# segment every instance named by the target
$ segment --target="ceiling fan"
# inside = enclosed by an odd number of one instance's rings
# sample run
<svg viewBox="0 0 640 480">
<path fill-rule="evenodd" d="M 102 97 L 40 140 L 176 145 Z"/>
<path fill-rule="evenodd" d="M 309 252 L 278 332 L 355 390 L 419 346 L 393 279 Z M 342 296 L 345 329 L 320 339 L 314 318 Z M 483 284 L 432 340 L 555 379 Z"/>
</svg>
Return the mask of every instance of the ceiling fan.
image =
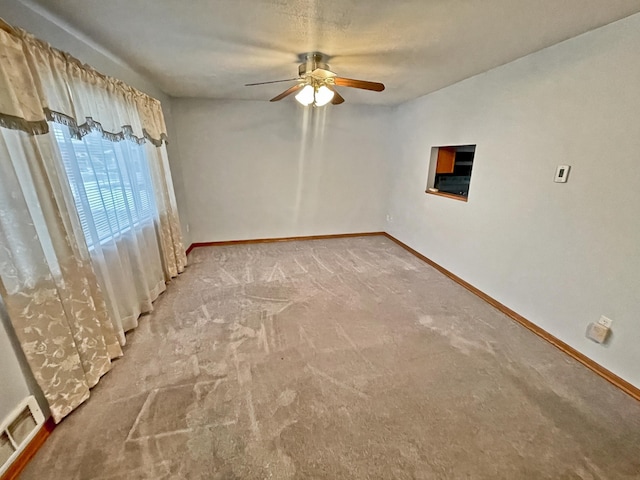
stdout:
<svg viewBox="0 0 640 480">
<path fill-rule="evenodd" d="M 381 83 L 338 77 L 336 73 L 332 72 L 327 63 L 328 56 L 319 52 L 312 52 L 300 55 L 302 62 L 299 67 L 299 76 L 296 78 L 247 84 L 244 86 L 254 86 L 275 83 L 296 81 L 297 83 L 269 101 L 273 102 L 278 101 L 292 94 L 297 92 L 295 97 L 298 102 L 305 106 L 311 105 L 320 107 L 330 103 L 337 105 L 346 101 L 336 90 L 335 86 L 356 88 L 379 92 L 384 90 L 385 86 Z"/>
</svg>

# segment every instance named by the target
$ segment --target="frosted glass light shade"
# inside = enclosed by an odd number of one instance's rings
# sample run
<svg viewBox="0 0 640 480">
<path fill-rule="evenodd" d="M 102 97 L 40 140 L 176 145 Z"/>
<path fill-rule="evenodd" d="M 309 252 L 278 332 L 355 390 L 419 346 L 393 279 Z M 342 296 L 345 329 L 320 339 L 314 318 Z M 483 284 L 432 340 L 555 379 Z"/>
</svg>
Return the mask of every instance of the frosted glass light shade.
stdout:
<svg viewBox="0 0 640 480">
<path fill-rule="evenodd" d="M 299 93 L 295 97 L 298 102 L 305 106 L 311 105 L 321 107 L 329 103 L 333 98 L 335 92 L 325 85 L 318 86 L 315 87 L 311 85 L 305 85 Z"/>
<path fill-rule="evenodd" d="M 320 107 L 325 105 L 330 102 L 333 98 L 334 92 L 326 86 L 322 84 L 317 90 L 315 94 L 315 105 Z"/>
<path fill-rule="evenodd" d="M 295 97 L 298 102 L 305 106 L 310 105 L 314 100 L 314 88 L 310 85 L 306 85 Z"/>
</svg>

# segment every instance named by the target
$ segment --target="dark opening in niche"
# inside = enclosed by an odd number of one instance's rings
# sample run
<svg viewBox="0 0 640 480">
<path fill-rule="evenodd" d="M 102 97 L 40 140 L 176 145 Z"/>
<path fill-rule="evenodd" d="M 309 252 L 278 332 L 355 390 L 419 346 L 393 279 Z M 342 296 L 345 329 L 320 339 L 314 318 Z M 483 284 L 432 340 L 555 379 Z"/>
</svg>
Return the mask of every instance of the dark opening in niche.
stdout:
<svg viewBox="0 0 640 480">
<path fill-rule="evenodd" d="M 431 161 L 427 193 L 445 193 L 451 195 L 462 197 L 464 200 L 468 197 L 476 145 L 460 145 L 458 146 L 447 146 L 435 147 L 432 150 Z"/>
</svg>

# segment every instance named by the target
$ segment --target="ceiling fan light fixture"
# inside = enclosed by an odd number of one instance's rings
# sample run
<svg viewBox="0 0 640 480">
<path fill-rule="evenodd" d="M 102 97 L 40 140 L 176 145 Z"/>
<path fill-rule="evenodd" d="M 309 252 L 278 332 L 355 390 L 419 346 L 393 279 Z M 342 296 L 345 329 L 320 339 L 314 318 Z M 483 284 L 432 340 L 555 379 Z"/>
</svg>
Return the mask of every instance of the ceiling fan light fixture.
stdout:
<svg viewBox="0 0 640 480">
<path fill-rule="evenodd" d="M 334 97 L 334 91 L 329 88 L 325 85 L 317 85 L 307 84 L 302 89 L 295 97 L 298 102 L 304 106 L 312 105 L 318 107 L 326 106 Z"/>
<path fill-rule="evenodd" d="M 334 92 L 325 85 L 321 85 L 315 92 L 315 105 L 319 107 L 323 106 L 327 104 L 332 100 L 334 96 Z"/>
<path fill-rule="evenodd" d="M 314 102 L 315 94 L 314 88 L 309 84 L 304 86 L 300 92 L 294 97 L 301 105 L 308 106 Z"/>
<path fill-rule="evenodd" d="M 330 103 L 337 105 L 344 103 L 345 99 L 336 91 L 334 87 L 348 87 L 378 92 L 385 90 L 385 86 L 381 83 L 341 77 L 331 71 L 329 66 L 326 62 L 329 57 L 319 52 L 312 52 L 300 55 L 301 64 L 298 69 L 298 78 L 246 84 L 246 86 L 262 85 L 276 83 L 297 81 L 297 83 L 278 95 L 270 99 L 271 102 L 277 102 L 293 94 L 298 102 L 304 106 L 322 107 Z"/>
</svg>

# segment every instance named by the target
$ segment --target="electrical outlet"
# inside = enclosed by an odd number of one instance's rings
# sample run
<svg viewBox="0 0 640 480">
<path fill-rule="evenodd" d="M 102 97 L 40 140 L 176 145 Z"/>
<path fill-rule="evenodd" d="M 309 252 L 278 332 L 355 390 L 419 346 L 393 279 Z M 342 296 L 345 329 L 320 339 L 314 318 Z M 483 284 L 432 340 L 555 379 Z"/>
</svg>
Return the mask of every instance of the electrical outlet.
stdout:
<svg viewBox="0 0 640 480">
<path fill-rule="evenodd" d="M 587 329 L 586 336 L 590 339 L 597 343 L 601 344 L 605 343 L 610 332 L 609 328 L 604 327 L 599 323 L 590 323 Z"/>
<path fill-rule="evenodd" d="M 610 329 L 612 325 L 613 322 L 614 321 L 604 316 L 601 316 L 599 321 L 597 323 L 605 328 Z"/>
<path fill-rule="evenodd" d="M 391 222 L 393 221 L 393 217 L 391 215 L 387 214 L 386 217 L 387 222 Z"/>
</svg>

